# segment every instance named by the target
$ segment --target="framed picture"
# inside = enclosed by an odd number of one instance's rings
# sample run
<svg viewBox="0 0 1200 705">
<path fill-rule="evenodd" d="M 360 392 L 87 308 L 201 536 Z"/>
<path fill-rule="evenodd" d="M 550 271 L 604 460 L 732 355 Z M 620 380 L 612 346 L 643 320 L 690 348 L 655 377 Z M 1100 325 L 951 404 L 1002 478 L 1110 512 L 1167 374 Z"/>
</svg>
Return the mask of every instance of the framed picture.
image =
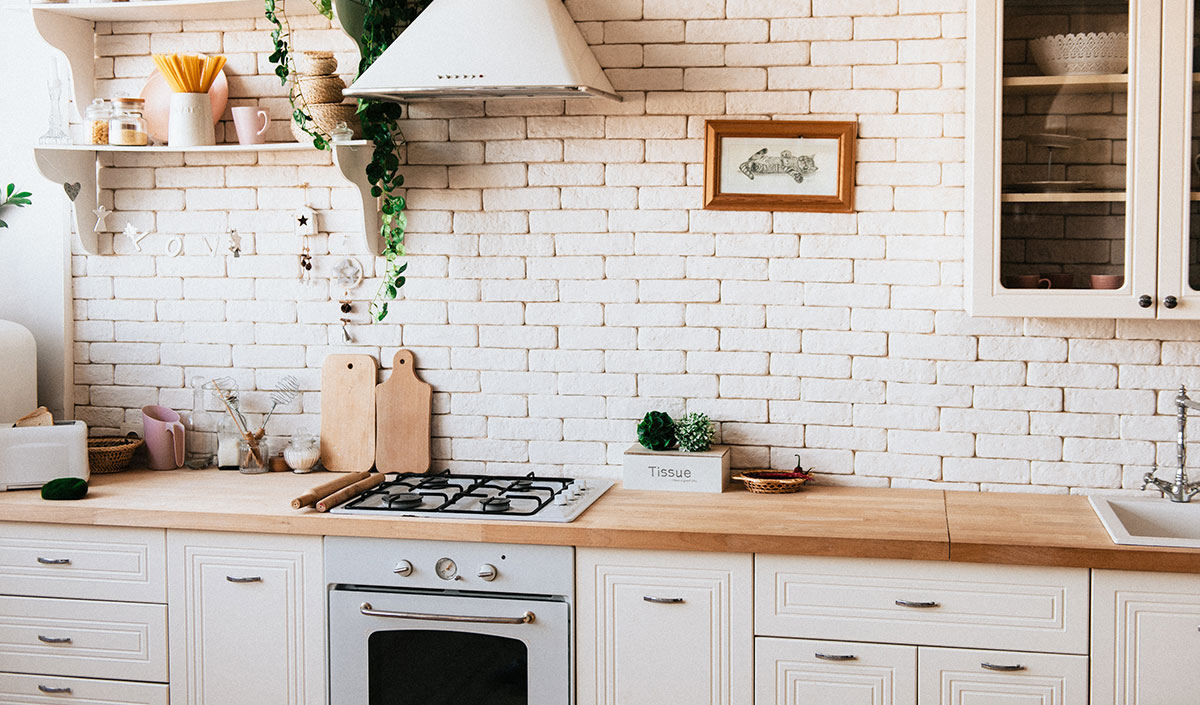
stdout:
<svg viewBox="0 0 1200 705">
<path fill-rule="evenodd" d="M 856 121 L 835 121 L 709 120 L 706 124 L 706 137 L 704 209 L 719 210 L 765 211 L 853 212 Z"/>
</svg>

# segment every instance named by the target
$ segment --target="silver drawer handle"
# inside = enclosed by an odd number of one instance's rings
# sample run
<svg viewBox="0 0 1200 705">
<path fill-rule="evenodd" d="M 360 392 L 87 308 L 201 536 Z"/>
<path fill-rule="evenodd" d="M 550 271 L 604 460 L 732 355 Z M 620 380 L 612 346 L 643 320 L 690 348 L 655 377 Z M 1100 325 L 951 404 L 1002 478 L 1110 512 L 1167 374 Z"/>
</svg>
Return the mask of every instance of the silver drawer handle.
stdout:
<svg viewBox="0 0 1200 705">
<path fill-rule="evenodd" d="M 931 608 L 935 608 L 940 606 L 939 602 L 929 601 L 895 600 L 895 605 L 903 607 L 924 609 Z"/>
<path fill-rule="evenodd" d="M 48 565 L 68 565 L 72 562 L 70 559 L 63 558 L 55 559 L 49 559 L 41 557 L 37 557 L 36 559 L 39 564 Z"/>
<path fill-rule="evenodd" d="M 420 613 L 415 613 L 375 610 L 370 603 L 361 603 L 360 608 L 360 613 L 367 616 L 403 619 L 426 621 L 440 621 L 460 623 L 515 624 L 528 624 L 535 622 L 535 614 L 529 610 L 519 617 L 502 617 L 451 615 Z"/>
<path fill-rule="evenodd" d="M 672 598 L 649 596 L 642 596 L 645 602 L 660 604 L 679 604 L 684 603 L 684 598 L 678 597 L 670 597 Z"/>
<path fill-rule="evenodd" d="M 814 653 L 814 657 L 821 660 L 832 661 L 850 661 L 857 660 L 856 655 L 844 654 L 827 654 L 819 652 Z"/>
<path fill-rule="evenodd" d="M 994 664 L 987 662 L 983 662 L 979 665 L 986 670 L 1005 672 L 1013 672 L 1026 670 L 1026 667 L 1022 665 L 1006 665 Z"/>
<path fill-rule="evenodd" d="M 37 635 L 37 639 L 43 643 L 52 644 L 68 644 L 72 643 L 72 639 L 69 637 L 49 637 L 42 635 Z"/>
<path fill-rule="evenodd" d="M 39 691 L 49 694 L 71 694 L 73 690 L 69 687 L 55 687 L 39 684 L 37 687 Z"/>
<path fill-rule="evenodd" d="M 235 583 L 249 583 L 262 582 L 262 576 L 241 577 L 227 576 L 226 578 L 228 582 Z"/>
</svg>

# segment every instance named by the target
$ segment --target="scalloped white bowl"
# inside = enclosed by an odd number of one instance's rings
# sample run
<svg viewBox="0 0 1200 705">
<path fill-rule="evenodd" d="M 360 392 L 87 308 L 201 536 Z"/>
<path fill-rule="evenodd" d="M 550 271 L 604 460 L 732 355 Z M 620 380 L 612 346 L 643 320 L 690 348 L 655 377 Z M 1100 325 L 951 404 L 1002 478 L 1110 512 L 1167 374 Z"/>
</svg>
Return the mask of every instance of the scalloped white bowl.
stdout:
<svg viewBox="0 0 1200 705">
<path fill-rule="evenodd" d="M 1046 36 L 1031 40 L 1030 46 L 1033 57 L 1039 68 L 1047 75 L 1122 74 L 1128 67 L 1128 33 L 1078 33 Z"/>
</svg>

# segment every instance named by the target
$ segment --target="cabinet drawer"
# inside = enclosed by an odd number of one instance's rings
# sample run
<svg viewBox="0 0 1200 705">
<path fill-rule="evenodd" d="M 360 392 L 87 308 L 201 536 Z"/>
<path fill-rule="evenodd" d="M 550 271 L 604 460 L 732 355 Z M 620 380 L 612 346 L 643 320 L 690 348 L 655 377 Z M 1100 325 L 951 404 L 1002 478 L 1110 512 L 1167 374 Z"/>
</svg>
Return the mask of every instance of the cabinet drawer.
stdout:
<svg viewBox="0 0 1200 705">
<path fill-rule="evenodd" d="M 1082 569 L 993 566 L 923 561 L 901 561 L 780 556 L 756 557 L 756 633 L 762 635 L 943 646 L 954 646 L 1085 654 L 1088 647 L 1088 570 Z"/>
<path fill-rule="evenodd" d="M 0 596 L 0 661 L 6 669 L 27 673 L 45 673 L 85 677 L 167 682 L 166 605 Z"/>
<path fill-rule="evenodd" d="M 755 702 L 759 705 L 805 705 L 811 703 L 835 703 L 839 705 L 916 705 L 917 647 L 879 645 L 851 642 L 830 642 L 796 639 L 756 638 L 755 643 Z"/>
<path fill-rule="evenodd" d="M 166 599 L 165 532 L 161 530 L 128 528 L 2 523 L 0 529 L 0 590 L 3 594 L 123 601 L 164 603 Z"/>
<path fill-rule="evenodd" d="M 934 648 L 920 647 L 918 661 L 919 702 L 944 705 L 1088 705 L 1088 658 L 1084 656 Z"/>
<path fill-rule="evenodd" d="M 168 705 L 168 687 L 164 684 L 156 684 L 6 673 L 0 673 L 0 705 L 112 705 L 116 703 L 123 705 Z"/>
</svg>

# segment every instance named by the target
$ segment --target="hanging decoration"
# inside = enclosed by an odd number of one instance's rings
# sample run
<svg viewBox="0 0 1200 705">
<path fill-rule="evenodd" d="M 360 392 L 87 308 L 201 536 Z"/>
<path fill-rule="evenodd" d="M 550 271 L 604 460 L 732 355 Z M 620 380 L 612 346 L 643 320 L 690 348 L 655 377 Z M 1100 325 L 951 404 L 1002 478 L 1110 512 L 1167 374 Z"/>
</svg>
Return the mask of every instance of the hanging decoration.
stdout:
<svg viewBox="0 0 1200 705">
<path fill-rule="evenodd" d="M 141 242 L 149 235 L 149 231 L 139 231 L 137 227 L 132 223 L 127 223 L 122 234 L 129 239 L 137 252 L 143 252 Z"/>
<path fill-rule="evenodd" d="M 106 220 L 108 216 L 112 215 L 112 211 L 111 211 L 101 204 L 91 212 L 96 216 L 96 222 L 92 231 L 98 233 L 107 229 L 106 224 Z"/>
<path fill-rule="evenodd" d="M 242 239 L 237 230 L 232 228 L 227 231 L 228 245 L 228 251 L 236 258 L 240 258 L 242 250 Z"/>
</svg>

